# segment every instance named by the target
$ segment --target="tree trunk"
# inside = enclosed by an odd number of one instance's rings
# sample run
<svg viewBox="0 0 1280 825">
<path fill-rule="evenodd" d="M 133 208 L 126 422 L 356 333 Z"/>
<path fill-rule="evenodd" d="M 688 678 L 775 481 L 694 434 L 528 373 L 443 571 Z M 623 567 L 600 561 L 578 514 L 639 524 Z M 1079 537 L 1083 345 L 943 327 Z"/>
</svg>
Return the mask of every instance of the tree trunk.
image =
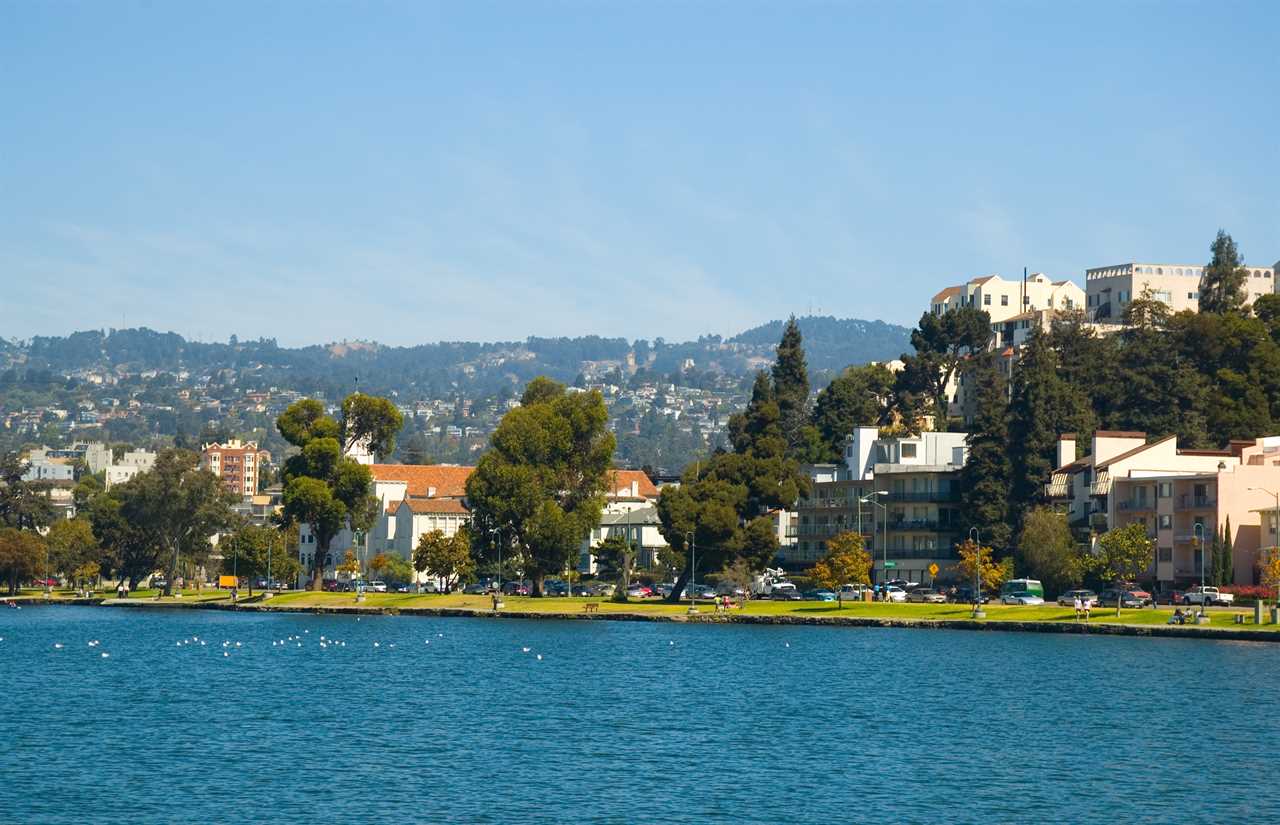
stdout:
<svg viewBox="0 0 1280 825">
<path fill-rule="evenodd" d="M 327 559 L 329 550 L 328 545 L 328 541 L 322 545 L 318 545 L 312 559 L 312 575 L 309 589 L 314 592 L 319 592 L 323 590 L 323 578 L 325 563 Z"/>
<path fill-rule="evenodd" d="M 530 595 L 534 597 L 543 597 L 543 583 L 545 579 L 545 574 L 539 573 L 532 577 L 532 590 Z"/>
<path fill-rule="evenodd" d="M 686 566 L 677 579 L 670 595 L 665 601 L 668 603 L 679 603 L 690 578 L 690 567 Z"/>
</svg>

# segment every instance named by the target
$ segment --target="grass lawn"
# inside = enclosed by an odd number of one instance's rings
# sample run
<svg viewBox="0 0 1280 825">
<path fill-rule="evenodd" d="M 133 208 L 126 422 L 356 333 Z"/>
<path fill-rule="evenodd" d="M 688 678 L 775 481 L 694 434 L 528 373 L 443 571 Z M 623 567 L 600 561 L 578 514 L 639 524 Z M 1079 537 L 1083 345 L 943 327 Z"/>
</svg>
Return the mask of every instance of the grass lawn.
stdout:
<svg viewBox="0 0 1280 825">
<path fill-rule="evenodd" d="M 763 615 L 790 615 L 812 617 L 871 617 L 875 618 L 970 621 L 971 608 L 967 605 L 859 603 L 840 607 L 834 603 L 757 600 L 748 602 L 743 610 L 733 609 L 732 614 Z M 504 600 L 506 611 L 580 614 L 586 602 L 596 603 L 600 613 L 631 613 L 643 615 L 684 615 L 689 604 L 671 605 L 652 599 L 618 603 L 605 599 L 552 597 L 542 598 L 507 596 Z M 362 607 L 411 608 L 458 608 L 480 610 L 491 610 L 491 598 L 487 596 L 454 594 L 446 595 L 424 594 L 368 593 Z M 1075 622 L 1074 610 L 1051 604 L 1040 606 L 1008 606 L 992 604 L 986 606 L 986 622 L 1015 621 Z M 291 591 L 274 596 L 267 605 L 283 607 L 356 607 L 357 603 L 353 593 L 318 593 L 306 591 Z M 1171 609 L 1124 609 L 1118 619 L 1113 608 L 1093 610 L 1090 624 L 1131 624 L 1142 625 L 1165 624 L 1172 613 Z M 1211 626 L 1235 629 L 1278 629 L 1275 625 L 1234 625 L 1232 614 L 1240 611 L 1210 610 Z M 708 602 L 699 605 L 699 613 L 714 614 L 715 610 Z"/>
</svg>

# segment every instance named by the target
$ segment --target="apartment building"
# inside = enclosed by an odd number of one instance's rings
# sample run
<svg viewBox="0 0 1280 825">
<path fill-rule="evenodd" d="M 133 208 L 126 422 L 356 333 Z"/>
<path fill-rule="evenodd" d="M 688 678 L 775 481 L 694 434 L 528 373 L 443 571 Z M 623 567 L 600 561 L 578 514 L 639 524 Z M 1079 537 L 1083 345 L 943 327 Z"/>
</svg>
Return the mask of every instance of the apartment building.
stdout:
<svg viewBox="0 0 1280 825">
<path fill-rule="evenodd" d="M 1230 443 L 1225 450 L 1179 449 L 1175 435 L 1148 441 L 1144 432 L 1095 432 L 1089 455 L 1074 460 L 1075 436 L 1063 436 L 1059 442 L 1059 466 L 1047 488 L 1051 500 L 1067 507 L 1069 521 L 1079 538 L 1092 542 L 1105 530 L 1135 522 L 1144 523 L 1156 544 L 1156 557 L 1148 576 L 1159 590 L 1185 587 L 1200 581 L 1202 561 L 1201 542 L 1210 543 L 1217 532 L 1230 523 L 1235 584 L 1255 584 L 1259 549 L 1274 544 L 1274 538 L 1262 532 L 1262 516 L 1275 499 L 1272 491 L 1280 491 L 1280 435 Z"/>
<path fill-rule="evenodd" d="M 1025 279 L 1006 280 L 998 275 L 988 275 L 972 279 L 963 284 L 945 288 L 931 299 L 930 312 L 935 315 L 942 315 L 957 308 L 969 306 L 986 311 L 993 322 L 1002 322 L 1016 315 L 1037 310 L 1071 310 L 1084 308 L 1085 292 L 1075 283 L 1066 279 L 1055 281 L 1043 273 L 1033 273 Z"/>
<path fill-rule="evenodd" d="M 116 462 L 105 468 L 105 486 L 108 490 L 117 485 L 127 482 L 140 473 L 153 469 L 157 458 L 157 453 L 146 450 L 132 450 L 124 453 L 120 461 Z"/>
<path fill-rule="evenodd" d="M 848 529 L 860 532 L 873 559 L 873 576 L 877 582 L 900 577 L 930 583 L 929 567 L 936 562 L 943 577 L 956 561 L 955 546 L 960 540 L 958 475 L 967 458 L 966 433 L 925 432 L 913 437 L 879 438 L 876 427 L 859 427 L 847 438 L 843 465 L 817 465 L 811 468 L 811 493 L 796 506 L 795 543 L 781 558 L 784 567 L 798 568 L 810 565 L 826 552 L 825 540 Z"/>
<path fill-rule="evenodd" d="M 1173 312 L 1187 310 L 1198 311 L 1200 287 L 1205 265 L 1130 262 L 1085 270 L 1086 314 L 1092 322 L 1120 324 L 1126 305 L 1149 288 L 1154 298 L 1167 304 Z M 1270 268 L 1247 264 L 1248 279 L 1245 286 L 1248 303 L 1265 294 L 1275 293 L 1280 271 L 1280 261 Z"/>
<path fill-rule="evenodd" d="M 609 537 L 618 536 L 629 540 L 636 551 L 635 563 L 637 567 L 651 567 L 656 564 L 659 552 L 668 545 L 660 530 L 661 524 L 656 505 L 661 491 L 643 470 L 609 470 L 606 493 L 606 504 L 599 523 L 582 543 L 577 568 L 581 573 L 597 573 L 597 563 L 593 549 Z"/>
<path fill-rule="evenodd" d="M 202 446 L 201 461 L 202 467 L 208 470 L 221 479 L 223 485 L 228 491 L 241 498 L 250 497 L 257 492 L 262 454 L 255 441 L 242 442 L 237 438 L 224 443 L 210 443 Z"/>
</svg>

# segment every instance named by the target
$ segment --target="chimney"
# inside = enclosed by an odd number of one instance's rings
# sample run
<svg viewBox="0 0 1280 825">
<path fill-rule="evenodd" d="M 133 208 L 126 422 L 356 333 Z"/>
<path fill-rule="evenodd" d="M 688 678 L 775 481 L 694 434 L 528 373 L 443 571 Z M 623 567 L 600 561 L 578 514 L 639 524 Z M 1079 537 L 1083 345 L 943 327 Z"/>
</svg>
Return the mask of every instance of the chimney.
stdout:
<svg viewBox="0 0 1280 825">
<path fill-rule="evenodd" d="M 1059 436 L 1057 447 L 1057 467 L 1062 467 L 1074 461 L 1076 457 L 1076 437 L 1074 433 L 1067 433 Z"/>
<path fill-rule="evenodd" d="M 638 497 L 638 481 L 634 479 L 631 483 L 631 497 L 636 498 Z"/>
<path fill-rule="evenodd" d="M 427 496 L 429 498 L 434 498 L 436 495 L 436 488 L 433 486 L 428 487 Z"/>
</svg>

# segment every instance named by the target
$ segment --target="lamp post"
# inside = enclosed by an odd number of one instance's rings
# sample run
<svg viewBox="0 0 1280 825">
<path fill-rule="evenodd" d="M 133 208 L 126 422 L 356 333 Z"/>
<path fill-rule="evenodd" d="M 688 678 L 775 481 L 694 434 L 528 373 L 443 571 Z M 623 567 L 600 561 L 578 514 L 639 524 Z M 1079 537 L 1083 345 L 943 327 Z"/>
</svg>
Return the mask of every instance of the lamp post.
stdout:
<svg viewBox="0 0 1280 825">
<path fill-rule="evenodd" d="M 1201 589 L 1200 598 L 1200 616 L 1205 615 L 1205 599 L 1204 588 L 1205 584 L 1204 575 L 1204 525 L 1200 521 L 1193 524 L 1193 537 L 1195 537 L 1196 545 L 1200 555 L 1200 585 Z"/>
<path fill-rule="evenodd" d="M 858 499 L 859 504 L 868 503 L 880 508 L 884 513 L 881 544 L 882 556 L 882 569 L 887 581 L 888 572 L 887 563 L 887 506 L 878 500 L 878 496 L 887 495 L 889 491 L 875 491 L 870 494 Z M 873 540 L 876 532 L 876 512 L 873 508 Z M 862 515 L 859 507 L 859 521 Z M 887 597 L 887 590 L 884 591 Z"/>
<path fill-rule="evenodd" d="M 1274 492 L 1268 489 L 1259 487 L 1249 487 L 1249 491 L 1258 491 L 1266 493 L 1273 496 L 1275 500 L 1275 509 L 1270 513 L 1271 528 L 1273 533 L 1276 537 L 1272 545 L 1274 553 L 1280 553 L 1280 493 Z M 1277 582 L 1277 600 L 1276 604 L 1280 606 L 1280 582 Z"/>
<path fill-rule="evenodd" d="M 43 574 L 45 589 L 45 598 L 47 599 L 51 598 L 51 589 L 49 573 L 49 547 L 47 542 L 45 542 L 45 555 L 43 569 Z"/>
<path fill-rule="evenodd" d="M 982 608 L 981 593 L 981 555 L 980 532 L 977 527 L 971 527 L 969 533 L 970 540 L 975 544 L 975 577 L 973 618 L 985 618 L 985 612 Z"/>
<path fill-rule="evenodd" d="M 690 551 L 690 581 L 688 585 L 691 602 L 688 612 L 691 614 L 697 614 L 696 597 L 696 591 L 692 588 L 696 582 L 696 543 L 693 531 L 687 531 L 685 534 Z"/>
<path fill-rule="evenodd" d="M 268 536 L 268 563 L 267 572 L 268 574 L 266 583 L 268 591 L 272 589 L 272 583 L 271 566 L 274 543 L 274 531 Z"/>
</svg>

